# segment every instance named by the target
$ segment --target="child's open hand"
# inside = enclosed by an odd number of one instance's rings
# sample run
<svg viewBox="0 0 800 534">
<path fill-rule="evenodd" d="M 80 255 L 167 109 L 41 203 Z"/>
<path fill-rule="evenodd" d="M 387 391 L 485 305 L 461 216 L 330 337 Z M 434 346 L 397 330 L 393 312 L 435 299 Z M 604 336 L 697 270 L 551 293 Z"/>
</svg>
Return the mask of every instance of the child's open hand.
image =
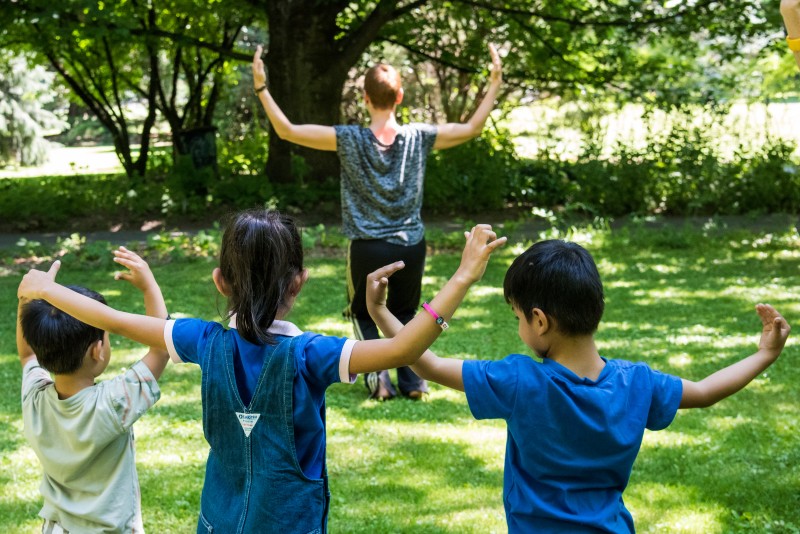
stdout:
<svg viewBox="0 0 800 534">
<path fill-rule="evenodd" d="M 467 282 L 471 284 L 480 280 L 484 273 L 490 256 L 492 252 L 506 243 L 507 239 L 506 237 L 497 238 L 496 233 L 492 229 L 491 225 L 483 224 L 478 224 L 470 231 L 464 233 L 466 240 L 466 244 L 462 256 L 461 264 L 458 269 L 457 274 L 465 277 Z"/>
<path fill-rule="evenodd" d="M 399 261 L 392 264 L 384 266 L 367 275 L 366 296 L 367 309 L 371 311 L 386 306 L 386 299 L 388 283 L 388 278 L 399 270 L 405 268 L 404 261 Z"/>
<path fill-rule="evenodd" d="M 138 254 L 129 250 L 121 245 L 118 250 L 114 250 L 114 261 L 130 270 L 127 272 L 119 272 L 115 274 L 115 280 L 125 280 L 129 282 L 140 291 L 145 292 L 150 289 L 157 288 L 157 283 L 146 261 L 141 258 Z"/>
<path fill-rule="evenodd" d="M 756 310 L 762 322 L 763 327 L 758 349 L 769 352 L 776 358 L 779 356 L 785 344 L 791 329 L 790 325 L 786 321 L 771 305 L 765 304 L 756 304 Z"/>
<path fill-rule="evenodd" d="M 18 287 L 18 298 L 21 300 L 32 300 L 41 298 L 41 291 L 45 289 L 48 285 L 55 282 L 55 278 L 61 266 L 61 261 L 55 260 L 47 272 L 31 269 L 23 278 Z"/>
</svg>

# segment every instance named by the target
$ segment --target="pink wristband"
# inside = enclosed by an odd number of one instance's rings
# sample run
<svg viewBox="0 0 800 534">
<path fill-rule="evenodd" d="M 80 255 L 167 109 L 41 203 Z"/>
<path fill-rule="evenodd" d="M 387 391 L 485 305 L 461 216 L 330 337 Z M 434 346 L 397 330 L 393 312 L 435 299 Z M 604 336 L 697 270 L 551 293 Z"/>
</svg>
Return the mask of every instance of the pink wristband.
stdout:
<svg viewBox="0 0 800 534">
<path fill-rule="evenodd" d="M 443 317 L 439 316 L 435 310 L 427 302 L 423 302 L 422 307 L 424 309 L 435 319 L 436 324 L 440 326 L 443 331 L 449 328 L 448 324 Z"/>
</svg>

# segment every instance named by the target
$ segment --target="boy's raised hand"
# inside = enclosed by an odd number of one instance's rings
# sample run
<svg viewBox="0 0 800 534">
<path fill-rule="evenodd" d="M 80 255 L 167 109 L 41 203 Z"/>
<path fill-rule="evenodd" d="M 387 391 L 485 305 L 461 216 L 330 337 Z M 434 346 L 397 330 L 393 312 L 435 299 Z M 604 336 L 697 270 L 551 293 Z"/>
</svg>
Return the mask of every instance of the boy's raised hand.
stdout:
<svg viewBox="0 0 800 534">
<path fill-rule="evenodd" d="M 404 268 L 405 266 L 403 261 L 399 261 L 392 264 L 384 266 L 367 275 L 366 297 L 366 301 L 368 308 L 375 309 L 386 306 L 386 299 L 388 283 L 388 278 L 396 272 Z"/>
<path fill-rule="evenodd" d="M 41 292 L 46 287 L 54 282 L 61 265 L 61 261 L 55 260 L 48 271 L 40 271 L 32 268 L 23 278 L 18 287 L 18 297 L 20 300 L 25 299 L 31 300 L 40 298 Z"/>
<path fill-rule="evenodd" d="M 498 238 L 496 234 L 492 229 L 491 225 L 485 224 L 479 224 L 472 228 L 472 230 L 464 233 L 466 242 L 462 257 L 461 263 L 455 275 L 462 277 L 470 284 L 474 283 L 481 279 L 485 271 L 490 256 L 492 252 L 506 243 L 507 237 Z"/>
<path fill-rule="evenodd" d="M 759 344 L 759 350 L 765 351 L 776 358 L 779 356 L 785 344 L 791 329 L 790 325 L 786 321 L 771 305 L 765 304 L 757 304 L 756 310 L 762 322 L 763 327 Z"/>
<path fill-rule="evenodd" d="M 168 314 L 165 302 L 159 286 L 147 262 L 137 254 L 121 245 L 114 253 L 114 261 L 119 264 L 129 269 L 129 272 L 119 272 L 115 274 L 115 279 L 128 281 L 143 293 L 145 305 L 145 313 L 150 316 L 160 318 L 167 318 Z"/>
</svg>

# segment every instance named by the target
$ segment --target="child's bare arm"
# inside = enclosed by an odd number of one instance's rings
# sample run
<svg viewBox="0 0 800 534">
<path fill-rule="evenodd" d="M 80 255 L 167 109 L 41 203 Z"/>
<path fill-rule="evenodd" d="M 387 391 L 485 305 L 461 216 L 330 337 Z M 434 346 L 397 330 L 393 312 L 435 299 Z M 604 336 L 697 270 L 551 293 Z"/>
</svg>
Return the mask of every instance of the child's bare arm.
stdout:
<svg viewBox="0 0 800 534">
<path fill-rule="evenodd" d="M 385 337 L 393 337 L 403 328 L 403 324 L 392 313 L 386 305 L 386 295 L 388 283 L 388 277 L 404 267 L 404 262 L 397 262 L 378 269 L 367 276 L 366 297 L 367 306 L 370 315 Z M 458 359 L 447 359 L 439 357 L 429 349 L 425 351 L 418 361 L 411 366 L 415 373 L 421 377 L 460 391 L 464 391 L 462 372 L 463 361 Z"/>
<path fill-rule="evenodd" d="M 756 310 L 762 322 L 762 332 L 759 344 L 759 349 L 756 353 L 710 375 L 699 382 L 694 382 L 683 379 L 683 392 L 680 408 L 687 408 L 708 407 L 742 389 L 777 359 L 781 353 L 790 331 L 790 327 L 783 317 L 770 305 L 758 304 Z"/>
<path fill-rule="evenodd" d="M 60 261 L 56 261 L 47 273 L 33 269 L 25 275 L 18 289 L 18 298 L 43 299 L 81 321 L 96 327 L 128 338 L 148 346 L 166 349 L 163 332 L 166 321 L 163 319 L 121 312 L 86 296 L 77 293 L 55 282 L 55 276 L 60 266 Z"/>
<path fill-rule="evenodd" d="M 790 39 L 800 39 L 800 0 L 781 0 L 780 9 L 787 32 L 787 37 Z M 800 68 L 800 51 L 793 51 L 795 59 L 799 68 Z"/>
<path fill-rule="evenodd" d="M 502 80 L 502 64 L 498 53 L 493 44 L 489 44 L 492 63 L 490 75 L 490 85 L 481 103 L 472 116 L 466 123 L 449 123 L 437 126 L 437 134 L 433 149 L 444 149 L 454 147 L 478 136 L 483 129 L 486 121 L 493 108 Z"/>
<path fill-rule="evenodd" d="M 138 255 L 122 246 L 114 252 L 114 261 L 130 271 L 117 273 L 114 279 L 127 281 L 142 292 L 144 300 L 146 315 L 157 318 L 166 319 L 169 314 L 160 288 L 147 262 Z M 142 359 L 156 379 L 157 381 L 163 372 L 169 359 L 169 355 L 167 351 L 161 348 L 151 346 L 149 351 Z"/>
<path fill-rule="evenodd" d="M 390 339 L 360 341 L 354 345 L 350 360 L 350 374 L 357 374 L 410 365 L 416 362 L 425 350 L 429 348 L 441 332 L 441 328 L 427 312 L 421 312 Z M 459 268 L 431 302 L 430 306 L 446 321 L 450 319 L 465 295 L 468 288 L 482 277 L 491 253 L 506 242 L 506 238 L 498 238 L 489 225 L 479 225 L 467 234 L 467 241 Z"/>
<path fill-rule="evenodd" d="M 252 65 L 254 88 L 275 132 L 282 139 L 300 145 L 315 149 L 327 151 L 333 151 L 337 149 L 335 129 L 331 126 L 327 126 L 310 124 L 296 125 L 290 122 L 274 100 L 266 87 L 267 83 L 263 60 L 261 59 L 262 51 L 262 46 L 258 45 L 254 55 Z"/>
</svg>

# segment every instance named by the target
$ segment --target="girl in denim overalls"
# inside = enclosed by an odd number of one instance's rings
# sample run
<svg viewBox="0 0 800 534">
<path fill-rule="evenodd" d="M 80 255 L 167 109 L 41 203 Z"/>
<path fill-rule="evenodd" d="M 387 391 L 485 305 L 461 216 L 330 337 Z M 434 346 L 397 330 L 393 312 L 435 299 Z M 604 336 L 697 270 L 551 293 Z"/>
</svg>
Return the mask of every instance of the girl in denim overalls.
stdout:
<svg viewBox="0 0 800 534">
<path fill-rule="evenodd" d="M 414 364 L 444 328 L 469 287 L 482 277 L 490 253 L 506 241 L 498 238 L 488 225 L 478 225 L 469 233 L 459 269 L 427 307 L 391 339 L 357 341 L 303 332 L 285 320 L 307 278 L 300 236 L 293 220 L 274 211 L 259 209 L 234 215 L 223 234 L 219 267 L 213 271 L 214 284 L 227 299 L 228 330 L 218 323 L 192 319 L 166 320 L 119 312 L 56 284 L 50 274 L 31 270 L 20 286 L 19 295 L 42 298 L 84 322 L 151 346 L 167 348 L 175 361 L 194 362 L 202 368 L 203 433 L 210 446 L 197 532 L 244 533 L 256 532 L 305 533 L 326 531 L 330 498 L 325 460 L 325 389 L 334 382 L 353 382 L 357 374 Z M 387 284 L 387 273 L 402 267 L 402 261 L 368 275 L 368 284 Z"/>
</svg>

